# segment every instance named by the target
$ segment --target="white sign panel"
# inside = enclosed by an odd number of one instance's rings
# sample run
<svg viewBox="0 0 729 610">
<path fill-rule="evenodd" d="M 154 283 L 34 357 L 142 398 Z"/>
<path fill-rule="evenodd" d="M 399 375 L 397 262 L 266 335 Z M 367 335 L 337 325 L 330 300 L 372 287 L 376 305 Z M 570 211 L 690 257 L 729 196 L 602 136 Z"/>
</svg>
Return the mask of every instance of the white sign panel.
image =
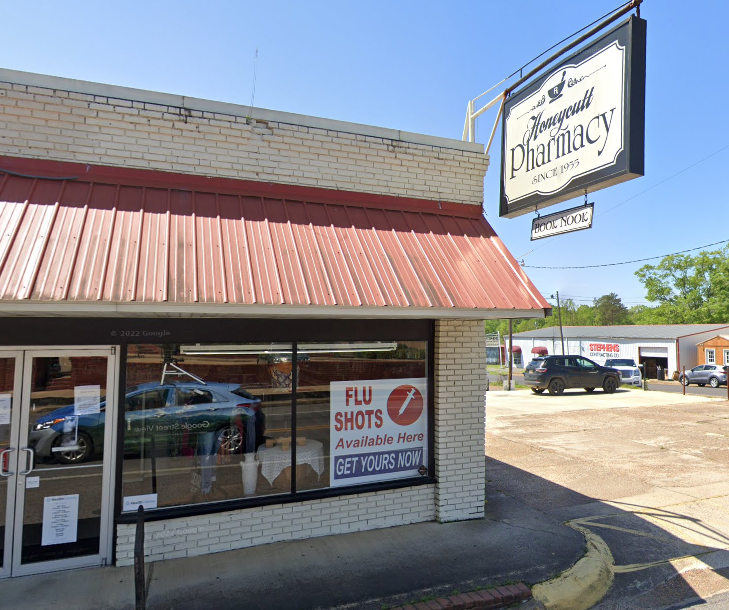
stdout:
<svg viewBox="0 0 729 610">
<path fill-rule="evenodd" d="M 157 494 L 147 494 L 143 495 L 128 496 L 123 498 L 123 512 L 136 511 L 139 506 L 143 506 L 145 510 L 157 508 Z"/>
<path fill-rule="evenodd" d="M 39 487 L 40 478 L 39 476 L 31 477 L 27 476 L 29 477 L 26 477 L 26 486 L 25 484 L 26 489 L 40 488 Z"/>
<path fill-rule="evenodd" d="M 594 207 L 591 203 L 586 205 L 533 219 L 532 224 L 531 241 L 565 233 L 588 229 L 592 227 L 593 209 Z"/>
<path fill-rule="evenodd" d="M 41 546 L 45 546 L 77 542 L 78 511 L 79 507 L 79 494 L 61 496 L 44 497 L 42 532 Z"/>
<path fill-rule="evenodd" d="M 86 386 L 76 386 L 74 389 L 74 415 L 90 415 L 100 413 L 100 385 L 88 385 Z"/>
<path fill-rule="evenodd" d="M 330 426 L 331 486 L 353 485 L 416 476 L 422 466 L 427 468 L 427 378 L 408 378 L 401 379 L 330 382 Z"/>
<path fill-rule="evenodd" d="M 620 344 L 613 341 L 606 341 L 604 342 L 597 341 L 589 343 L 583 341 L 582 346 L 582 355 L 583 355 L 601 364 L 604 364 L 605 360 L 611 358 L 622 358 L 621 351 L 622 348 Z"/>
<path fill-rule="evenodd" d="M 631 18 L 598 40 L 591 43 L 506 99 L 503 118 L 501 196 L 500 216 L 513 217 L 642 175 L 644 166 L 645 20 Z"/>
<path fill-rule="evenodd" d="M 0 425 L 5 425 L 10 424 L 11 416 L 11 406 L 12 396 L 9 394 L 0 394 Z"/>
<path fill-rule="evenodd" d="M 506 119 L 505 164 L 504 188 L 507 199 L 511 203 L 535 194 L 547 195 L 556 193 L 576 178 L 611 164 L 623 149 L 624 65 L 625 50 L 616 42 L 579 64 L 564 66 L 545 81 L 538 90 L 512 107 Z"/>
</svg>

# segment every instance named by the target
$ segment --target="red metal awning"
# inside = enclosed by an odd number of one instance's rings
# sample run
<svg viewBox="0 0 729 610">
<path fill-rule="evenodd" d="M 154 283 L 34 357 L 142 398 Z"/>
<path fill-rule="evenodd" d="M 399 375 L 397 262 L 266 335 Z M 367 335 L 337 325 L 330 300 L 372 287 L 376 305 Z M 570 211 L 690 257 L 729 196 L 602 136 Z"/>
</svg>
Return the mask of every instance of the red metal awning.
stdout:
<svg viewBox="0 0 729 610">
<path fill-rule="evenodd" d="M 542 355 L 548 355 L 548 350 L 546 347 L 542 346 L 536 346 L 531 349 L 531 353 L 533 354 Z"/>
<path fill-rule="evenodd" d="M 127 304 L 150 304 L 150 316 L 170 305 L 237 305 L 236 316 L 260 306 L 285 308 L 306 307 L 313 316 L 326 307 L 364 309 L 396 315 L 407 310 L 423 317 L 449 312 L 455 318 L 463 312 L 508 311 L 513 316 L 543 316 L 551 309 L 475 207 L 446 204 L 439 210 L 434 202 L 423 202 L 420 211 L 410 203 L 393 210 L 399 199 L 373 196 L 369 204 L 365 195 L 328 191 L 327 199 L 275 197 L 276 188 L 265 184 L 267 196 L 258 195 L 228 179 L 224 188 L 214 189 L 215 178 L 204 184 L 210 188 L 185 188 L 185 177 L 162 173 L 169 186 L 155 180 L 140 184 L 139 175 L 161 173 L 135 171 L 135 182 L 34 178 L 0 173 L 0 303 L 117 304 L 116 316 Z"/>
<path fill-rule="evenodd" d="M 510 351 L 513 353 L 520 353 L 522 352 L 522 348 L 519 346 L 512 346 Z"/>
</svg>

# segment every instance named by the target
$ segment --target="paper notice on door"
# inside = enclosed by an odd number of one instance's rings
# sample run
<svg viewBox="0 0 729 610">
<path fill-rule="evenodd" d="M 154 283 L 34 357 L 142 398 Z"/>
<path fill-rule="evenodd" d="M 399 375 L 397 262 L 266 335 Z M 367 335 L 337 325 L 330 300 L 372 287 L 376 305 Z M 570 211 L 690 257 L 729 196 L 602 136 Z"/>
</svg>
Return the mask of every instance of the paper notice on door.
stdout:
<svg viewBox="0 0 729 610">
<path fill-rule="evenodd" d="M 26 477 L 26 489 L 40 488 L 39 487 L 39 485 L 40 477 L 38 476 L 34 477 Z"/>
<path fill-rule="evenodd" d="M 74 415 L 90 415 L 100 413 L 100 385 L 89 385 L 87 386 L 75 386 L 74 391 L 74 397 L 75 401 L 74 408 Z"/>
<path fill-rule="evenodd" d="M 11 416 L 11 405 L 12 395 L 8 394 L 0 394 L 0 425 L 9 425 Z"/>
<path fill-rule="evenodd" d="M 78 511 L 79 507 L 79 493 L 71 495 L 45 497 L 44 499 L 41 546 L 46 546 L 77 542 Z"/>
</svg>

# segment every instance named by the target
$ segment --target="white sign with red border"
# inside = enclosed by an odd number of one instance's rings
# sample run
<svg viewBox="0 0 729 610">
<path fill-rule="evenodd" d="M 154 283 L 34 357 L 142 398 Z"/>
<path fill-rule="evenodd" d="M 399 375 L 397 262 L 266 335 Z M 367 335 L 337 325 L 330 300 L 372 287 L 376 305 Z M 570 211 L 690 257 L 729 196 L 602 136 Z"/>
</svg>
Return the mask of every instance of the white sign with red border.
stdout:
<svg viewBox="0 0 729 610">
<path fill-rule="evenodd" d="M 346 486 L 418 476 L 421 467 L 427 468 L 427 378 L 344 381 L 330 383 L 330 486 Z"/>
</svg>

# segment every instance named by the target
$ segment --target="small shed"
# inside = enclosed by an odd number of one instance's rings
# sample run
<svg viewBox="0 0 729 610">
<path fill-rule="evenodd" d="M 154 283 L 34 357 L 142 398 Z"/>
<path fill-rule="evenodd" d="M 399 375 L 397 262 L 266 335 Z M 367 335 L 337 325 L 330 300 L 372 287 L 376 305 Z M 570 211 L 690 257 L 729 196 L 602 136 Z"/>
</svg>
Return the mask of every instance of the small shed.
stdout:
<svg viewBox="0 0 729 610">
<path fill-rule="evenodd" d="M 704 364 L 714 364 L 729 365 L 729 335 L 725 334 L 719 334 L 707 340 L 697 343 L 697 362 L 699 365 Z"/>
</svg>

